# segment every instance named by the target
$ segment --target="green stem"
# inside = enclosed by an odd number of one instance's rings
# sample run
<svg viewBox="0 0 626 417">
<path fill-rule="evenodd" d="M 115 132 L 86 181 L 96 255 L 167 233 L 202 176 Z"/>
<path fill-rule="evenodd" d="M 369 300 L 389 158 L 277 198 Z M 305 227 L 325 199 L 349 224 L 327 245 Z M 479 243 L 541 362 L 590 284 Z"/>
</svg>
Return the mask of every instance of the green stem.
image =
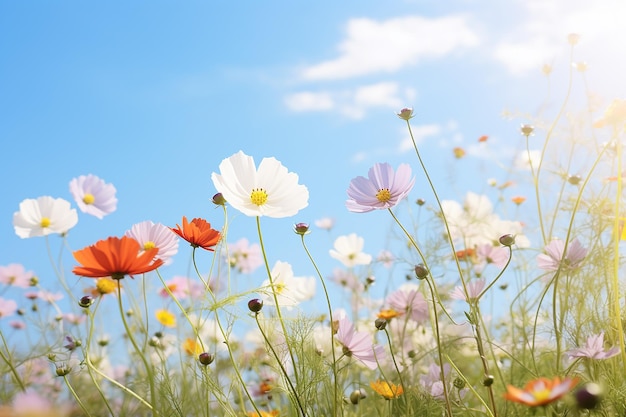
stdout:
<svg viewBox="0 0 626 417">
<path fill-rule="evenodd" d="M 92 416 L 90 412 L 86 409 L 85 405 L 82 402 L 70 383 L 69 380 L 65 374 L 63 377 L 64 380 L 66 385 L 74 398 L 83 411 L 88 417 Z"/>
<path fill-rule="evenodd" d="M 151 407 L 154 417 L 158 417 L 158 410 L 154 407 L 156 400 L 156 395 L 153 371 L 141 349 L 140 349 L 126 320 L 122 302 L 121 285 L 120 280 L 118 280 L 117 284 L 118 292 L 117 290 L 118 305 L 123 325 L 129 340 L 133 346 L 133 347 L 143 363 L 146 370 L 149 385 L 152 407 Z"/>
</svg>

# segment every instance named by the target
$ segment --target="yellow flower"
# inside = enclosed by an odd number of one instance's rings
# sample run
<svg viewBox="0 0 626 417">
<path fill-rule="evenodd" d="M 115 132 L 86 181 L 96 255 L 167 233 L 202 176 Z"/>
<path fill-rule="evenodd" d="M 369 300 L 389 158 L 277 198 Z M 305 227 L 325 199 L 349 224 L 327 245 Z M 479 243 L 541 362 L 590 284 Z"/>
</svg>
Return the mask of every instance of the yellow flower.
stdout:
<svg viewBox="0 0 626 417">
<path fill-rule="evenodd" d="M 155 311 L 155 315 L 157 319 L 163 326 L 170 327 L 175 327 L 176 325 L 176 319 L 174 314 L 166 310 L 162 309 Z"/>
<path fill-rule="evenodd" d="M 401 385 L 397 385 L 384 381 L 377 380 L 370 383 L 371 388 L 377 393 L 384 397 L 386 400 L 397 398 L 403 393 L 403 389 Z"/>
<path fill-rule="evenodd" d="M 116 291 L 117 289 L 118 282 L 110 278 L 100 278 L 96 280 L 95 291 L 94 290 L 95 295 L 103 295 L 112 293 Z"/>
<path fill-rule="evenodd" d="M 197 341 L 193 339 L 189 338 L 187 338 L 183 343 L 182 347 L 185 353 L 190 356 L 198 356 L 201 352 L 202 354 L 202 348 L 201 344 Z"/>
<path fill-rule="evenodd" d="M 260 410 L 258 414 L 256 411 L 250 411 L 245 414 L 249 417 L 275 417 L 279 415 L 279 413 L 277 410 L 269 411 L 270 412 Z"/>
</svg>

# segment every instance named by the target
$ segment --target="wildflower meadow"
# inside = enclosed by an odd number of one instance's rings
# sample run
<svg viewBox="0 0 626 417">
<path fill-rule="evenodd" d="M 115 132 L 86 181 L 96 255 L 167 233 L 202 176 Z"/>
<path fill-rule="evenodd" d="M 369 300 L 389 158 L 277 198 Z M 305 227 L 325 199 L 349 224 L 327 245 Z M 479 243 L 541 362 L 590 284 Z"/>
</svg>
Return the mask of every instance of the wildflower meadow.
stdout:
<svg viewBox="0 0 626 417">
<path fill-rule="evenodd" d="M 456 199 L 439 197 L 447 182 L 430 174 L 440 155 L 424 153 L 415 138 L 412 122 L 420 118 L 420 109 L 407 106 L 390 115 L 411 140 L 412 149 L 401 164 L 378 161 L 345 184 L 345 198 L 336 204 L 352 214 L 356 226 L 351 233 L 335 234 L 333 218 L 303 219 L 298 214 L 309 205 L 311 191 L 298 175 L 298 166 L 284 166 L 279 155 L 251 155 L 244 149 L 224 156 L 219 166 L 209 167 L 212 192 L 194 194 L 207 205 L 204 212 L 182 213 L 174 225 L 152 217 L 127 226 L 125 234 L 111 235 L 107 230 L 107 217 L 118 210 L 117 186 L 92 173 L 78 173 L 69 182 L 67 196 L 35 195 L 22 201 L 3 201 L 14 207 L 12 240 L 40 239 L 42 251 L 29 256 L 49 259 L 49 271 L 33 271 L 27 263 L 0 264 L 0 416 L 149 416 L 153 417 L 274 416 L 488 416 L 622 416 L 626 414 L 626 358 L 623 242 L 626 238 L 623 190 L 623 145 L 626 123 L 626 101 L 617 98 L 579 108 L 569 100 L 573 80 L 586 70 L 574 65 L 561 76 L 570 82 L 551 118 L 522 112 L 508 115 L 510 130 L 523 150 L 521 158 L 498 167 L 497 177 L 479 178 L 485 187 L 460 193 Z M 306 258 L 306 267 L 274 254 L 276 220 L 292 220 L 288 255 Z M 390 229 L 377 240 L 378 255 L 367 253 L 362 232 L 370 227 L 374 212 L 384 213 Z M 76 247 L 71 238 L 87 216 L 99 219 L 98 238 L 84 247 Z M 229 235 L 231 223 L 249 219 L 246 237 L 234 239 Z M 573 55 L 580 36 L 572 33 L 562 40 Z M 318 234 L 328 238 L 323 251 L 308 244 Z M 169 273 L 173 262 L 187 266 L 186 276 Z M 463 147 L 454 148 L 454 159 L 472 158 Z M 489 149 L 489 136 L 477 137 L 474 145 Z M 334 261 L 335 269 L 320 268 L 321 259 Z M 523 194 L 511 194 L 513 184 L 522 184 Z"/>
</svg>

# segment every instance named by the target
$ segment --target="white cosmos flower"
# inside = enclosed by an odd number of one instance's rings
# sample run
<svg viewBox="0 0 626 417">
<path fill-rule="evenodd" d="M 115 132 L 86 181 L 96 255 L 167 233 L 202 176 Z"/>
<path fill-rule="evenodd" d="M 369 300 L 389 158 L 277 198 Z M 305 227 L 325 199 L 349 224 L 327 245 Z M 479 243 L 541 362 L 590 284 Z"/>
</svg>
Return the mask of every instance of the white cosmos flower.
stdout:
<svg viewBox="0 0 626 417">
<path fill-rule="evenodd" d="M 338 237 L 334 243 L 334 249 L 329 250 L 330 256 L 342 262 L 347 267 L 352 267 L 356 265 L 368 265 L 372 259 L 371 255 L 362 252 L 364 245 L 364 238 L 357 236 L 354 232 L 353 234 Z"/>
<path fill-rule="evenodd" d="M 309 192 L 306 186 L 298 184 L 298 175 L 287 170 L 279 161 L 272 157 L 263 159 L 257 170 L 253 158 L 240 151 L 230 157 L 223 160 L 219 166 L 220 174 L 212 173 L 212 180 L 215 187 L 231 206 L 248 216 L 264 216 L 279 218 L 292 216 L 308 205 Z"/>
<path fill-rule="evenodd" d="M 22 238 L 41 236 L 58 233 L 63 234 L 76 225 L 78 221 L 78 216 L 76 210 L 72 209 L 69 202 L 61 198 L 55 199 L 49 196 L 43 196 L 36 199 L 25 199 L 19 204 L 20 210 L 13 215 L 13 223 L 16 234 Z"/>
<path fill-rule="evenodd" d="M 289 263 L 277 261 L 271 272 L 274 290 L 280 307 L 286 307 L 288 310 L 302 302 L 311 299 L 315 294 L 315 279 L 312 277 L 294 277 L 292 267 Z M 271 293 L 271 285 L 268 279 L 261 285 L 268 288 L 267 293 L 263 299 L 264 303 L 268 305 L 275 305 L 274 297 Z"/>
</svg>

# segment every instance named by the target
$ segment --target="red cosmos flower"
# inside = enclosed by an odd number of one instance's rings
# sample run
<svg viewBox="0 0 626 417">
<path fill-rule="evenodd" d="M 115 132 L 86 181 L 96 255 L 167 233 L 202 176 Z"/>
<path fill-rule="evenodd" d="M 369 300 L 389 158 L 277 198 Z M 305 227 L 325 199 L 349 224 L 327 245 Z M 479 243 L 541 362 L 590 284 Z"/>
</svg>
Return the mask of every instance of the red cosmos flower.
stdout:
<svg viewBox="0 0 626 417">
<path fill-rule="evenodd" d="M 183 217 L 182 228 L 177 223 L 176 228 L 171 228 L 171 230 L 190 243 L 193 248 L 199 247 L 213 252 L 213 247 L 219 242 L 221 235 L 219 231 L 212 229 L 210 223 L 203 219 L 199 218 L 195 218 L 189 223 L 184 215 Z"/>
<path fill-rule="evenodd" d="M 154 261 L 154 258 L 158 252 L 158 248 L 146 250 L 139 254 L 142 249 L 137 241 L 129 237 L 125 236 L 120 238 L 116 237 L 110 237 L 105 240 L 101 240 L 94 244 L 83 249 L 73 252 L 74 259 L 82 265 L 74 268 L 73 273 L 80 276 L 95 278 L 110 277 L 116 280 L 122 279 L 127 275 L 131 276 L 148 272 L 160 267 L 163 263 L 161 259 Z"/>
<path fill-rule="evenodd" d="M 567 377 L 562 379 L 557 377 L 551 380 L 547 378 L 538 378 L 527 383 L 523 390 L 510 385 L 507 386 L 507 391 L 504 395 L 505 399 L 531 406 L 543 406 L 559 399 L 567 393 L 579 382 L 578 378 L 571 378 Z"/>
</svg>

